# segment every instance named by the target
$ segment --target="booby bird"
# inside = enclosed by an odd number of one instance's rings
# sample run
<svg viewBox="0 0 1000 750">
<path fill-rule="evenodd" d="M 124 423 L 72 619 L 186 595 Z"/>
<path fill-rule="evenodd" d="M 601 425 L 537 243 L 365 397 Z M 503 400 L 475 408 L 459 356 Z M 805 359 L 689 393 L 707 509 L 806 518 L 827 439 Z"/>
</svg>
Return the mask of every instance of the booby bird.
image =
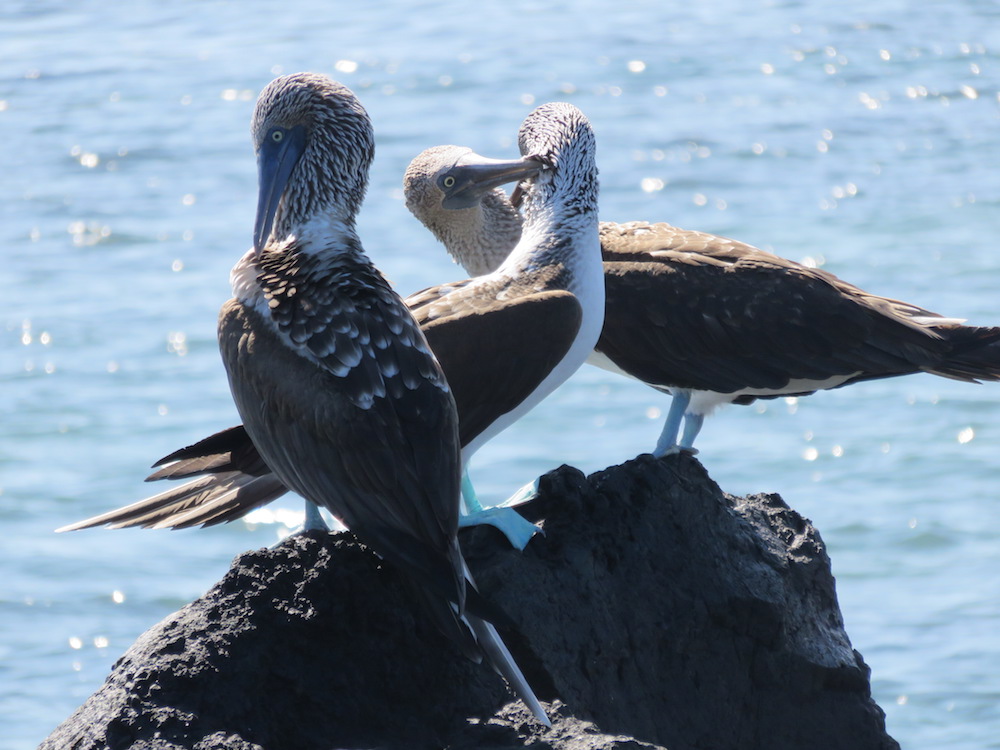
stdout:
<svg viewBox="0 0 1000 750">
<path fill-rule="evenodd" d="M 247 433 L 267 466 L 282 483 L 316 505 L 326 507 L 383 559 L 399 568 L 414 585 L 437 624 L 470 656 L 475 642 L 542 723 L 549 721 L 489 619 L 499 619 L 498 609 L 478 596 L 457 542 L 461 464 L 457 412 L 447 381 L 414 317 L 365 254 L 354 221 L 364 197 L 375 140 L 367 113 L 350 90 L 324 76 L 305 73 L 279 77 L 262 90 L 253 113 L 252 132 L 259 173 L 259 197 L 252 248 L 231 271 L 234 297 L 223 305 L 219 320 L 219 344 L 233 396 Z"/>
<path fill-rule="evenodd" d="M 444 370 L 456 400 L 464 465 L 478 448 L 541 401 L 582 363 L 597 341 L 603 318 L 604 287 L 597 237 L 595 144 L 592 130 L 581 112 L 567 104 L 551 104 L 540 107 L 525 120 L 519 136 L 522 153 L 535 156 L 535 164 L 488 160 L 466 150 L 440 178 L 449 191 L 447 203 L 454 211 L 477 205 L 501 183 L 528 176 L 544 162 L 545 170 L 526 184 L 524 238 L 493 270 L 478 277 L 427 289 L 406 299 Z M 156 496 L 59 529 L 70 530 L 95 526 L 177 528 L 231 521 L 274 499 L 280 488 L 244 427 L 237 425 L 162 458 L 150 479 L 181 479 L 206 475 Z M 500 518 L 490 517 L 521 548 L 536 528 L 516 516 L 524 526 L 509 523 L 514 511 L 499 509 Z"/>
<path fill-rule="evenodd" d="M 606 315 L 602 335 L 587 362 L 638 380 L 674 397 L 653 455 L 660 456 L 683 449 L 691 451 L 705 416 L 724 403 L 749 404 L 758 398 L 801 396 L 862 381 L 923 372 L 965 381 L 1000 380 L 1000 328 L 965 326 L 960 319 L 948 318 L 915 305 L 871 294 L 823 270 L 810 268 L 734 240 L 660 223 L 635 222 L 625 223 L 601 222 L 599 229 L 606 285 Z M 428 149 L 411 162 L 403 182 L 407 206 L 469 273 L 486 273 L 504 261 L 508 249 L 520 240 L 516 188 L 511 200 L 498 188 L 485 195 L 479 205 L 454 209 L 447 184 L 440 178 L 470 150 L 453 145 Z M 682 417 L 685 429 L 678 442 Z"/>
</svg>

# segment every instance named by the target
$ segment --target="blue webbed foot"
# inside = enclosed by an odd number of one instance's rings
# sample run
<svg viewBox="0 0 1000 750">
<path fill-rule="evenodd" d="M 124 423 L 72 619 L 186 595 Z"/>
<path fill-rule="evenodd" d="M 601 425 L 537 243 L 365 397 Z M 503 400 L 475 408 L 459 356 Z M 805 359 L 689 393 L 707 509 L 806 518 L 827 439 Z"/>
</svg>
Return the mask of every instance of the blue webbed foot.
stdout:
<svg viewBox="0 0 1000 750">
<path fill-rule="evenodd" d="M 510 507 L 505 505 L 488 508 L 459 518 L 459 528 L 485 524 L 494 526 L 504 534 L 514 549 L 522 551 L 535 533 L 544 533 L 541 528 L 530 522 Z"/>
<path fill-rule="evenodd" d="M 674 392 L 670 408 L 658 441 L 652 453 L 657 458 L 686 452 L 695 455 L 699 452 L 693 447 L 693 443 L 701 429 L 704 419 L 704 415 L 688 411 L 691 399 L 690 392 L 678 389 Z M 682 421 L 684 425 L 683 434 L 678 442 L 678 437 Z"/>
<path fill-rule="evenodd" d="M 696 448 L 675 444 L 661 451 L 659 445 L 653 453 L 653 455 L 658 458 L 673 455 L 678 455 L 681 453 L 687 453 L 691 455 L 697 455 L 699 451 Z"/>
</svg>

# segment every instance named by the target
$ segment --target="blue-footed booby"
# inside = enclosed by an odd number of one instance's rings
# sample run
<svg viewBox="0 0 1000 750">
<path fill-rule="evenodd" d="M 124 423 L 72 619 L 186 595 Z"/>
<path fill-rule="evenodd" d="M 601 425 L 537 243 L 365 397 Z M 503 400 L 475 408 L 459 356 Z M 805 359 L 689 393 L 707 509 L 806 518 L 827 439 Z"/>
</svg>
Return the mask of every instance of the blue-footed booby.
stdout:
<svg viewBox="0 0 1000 750">
<path fill-rule="evenodd" d="M 449 173 L 441 177 L 449 189 L 448 205 L 455 209 L 474 206 L 497 185 L 543 171 L 524 185 L 525 237 L 495 269 L 479 277 L 427 289 L 406 299 L 449 380 L 458 407 L 463 463 L 484 443 L 532 408 L 576 370 L 597 341 L 603 318 L 604 287 L 596 231 L 597 184 L 593 133 L 584 115 L 568 104 L 548 104 L 528 116 L 519 135 L 522 153 L 534 159 L 510 162 L 486 159 L 470 152 L 455 160 Z M 149 479 L 204 477 L 125 507 L 64 527 L 60 531 L 106 525 L 116 528 L 133 526 L 178 528 L 231 521 L 279 496 L 284 490 L 243 426 L 237 425 L 162 458 Z M 496 523 L 522 548 L 535 527 L 510 527 L 502 515 Z"/>
<path fill-rule="evenodd" d="M 866 380 L 924 372 L 970 382 L 1000 379 L 1000 327 L 972 327 L 909 303 L 870 294 L 820 269 L 810 268 L 734 240 L 660 223 L 635 222 L 625 223 L 601 222 L 599 229 L 606 285 L 606 316 L 601 338 L 587 362 L 638 380 L 674 397 L 653 455 L 690 450 L 706 416 L 723 403 L 748 404 L 759 398 L 801 396 Z M 518 188 L 510 200 L 500 188 L 485 194 L 477 206 L 455 207 L 450 201 L 449 186 L 440 179 L 470 150 L 456 145 L 428 149 L 411 162 L 403 182 L 407 206 L 469 273 L 485 273 L 504 261 L 508 248 L 519 241 Z M 685 429 L 678 442 L 682 417 Z"/>
<path fill-rule="evenodd" d="M 355 228 L 374 152 L 374 137 L 369 117 L 353 92 L 324 76 L 302 73 L 274 79 L 258 96 L 251 127 L 259 174 L 259 199 L 251 249 L 232 269 L 233 298 L 223 305 L 219 320 L 219 344 L 233 397 L 247 433 L 268 468 L 282 484 L 318 506 L 327 507 L 358 538 L 405 575 L 439 628 L 469 656 L 486 657 L 540 721 L 548 724 L 547 715 L 491 623 L 506 619 L 498 609 L 478 595 L 456 539 L 460 504 L 461 451 L 457 412 L 449 384 L 411 312 L 367 257 Z"/>
</svg>

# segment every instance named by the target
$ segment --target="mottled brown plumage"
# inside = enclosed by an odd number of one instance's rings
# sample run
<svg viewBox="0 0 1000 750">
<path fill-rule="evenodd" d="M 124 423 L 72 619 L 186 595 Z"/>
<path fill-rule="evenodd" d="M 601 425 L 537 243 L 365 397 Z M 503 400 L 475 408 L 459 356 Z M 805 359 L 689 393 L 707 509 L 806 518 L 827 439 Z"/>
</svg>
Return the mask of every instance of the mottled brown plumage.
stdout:
<svg viewBox="0 0 1000 750">
<path fill-rule="evenodd" d="M 440 285 L 411 295 L 406 301 L 421 326 L 447 377 L 458 408 L 461 442 L 468 458 L 483 442 L 520 416 L 516 410 L 534 405 L 527 400 L 537 389 L 572 348 L 583 321 L 583 309 L 571 289 L 599 284 L 600 268 L 596 260 L 596 218 L 580 216 L 592 247 L 578 251 L 571 232 L 559 231 L 562 242 L 552 240 L 553 229 L 540 230 L 538 244 L 503 274 Z M 259 477 L 263 460 L 243 426 L 236 426 L 173 453 L 157 462 L 162 467 L 149 478 L 184 478 L 241 466 Z M 232 519 L 273 499 L 270 485 L 262 495 L 227 493 L 225 507 L 213 507 L 217 498 L 207 496 L 199 481 L 185 494 L 184 486 L 171 492 L 186 525 L 218 523 Z M 519 173 L 493 169 L 493 163 L 466 150 L 449 161 L 449 177 L 456 176 L 456 186 L 472 196 L 471 205 L 478 207 L 485 190 L 488 195 L 493 173 L 512 180 Z M 159 500 L 156 495 L 155 511 L 145 509 L 141 503 L 66 528 L 84 528 L 94 525 L 176 527 L 173 508 Z M 558 191 L 567 189 L 560 169 L 550 169 L 531 202 L 548 207 Z M 590 251 L 589 268 L 580 272 L 572 256 Z M 590 336 L 595 338 L 602 317 L 591 312 Z M 197 502 L 213 506 L 211 515 L 197 516 Z M 592 135 L 586 134 L 589 159 L 593 158 Z M 591 184 L 591 215 L 596 208 L 596 195 Z M 533 357 L 511 356 L 511 352 L 533 352 Z M 565 111 L 576 121 L 583 116 L 571 109 Z M 541 215 L 540 226 L 549 227 L 549 216 Z M 538 118 L 550 116 L 543 109 Z"/>
<path fill-rule="evenodd" d="M 970 381 L 1000 379 L 1000 328 L 969 326 L 908 303 L 870 294 L 820 269 L 810 268 L 734 240 L 660 223 L 632 222 L 623 224 L 601 222 L 600 233 L 607 294 L 605 326 L 590 362 L 674 395 L 674 404 L 655 453 L 675 451 L 681 415 L 688 420 L 681 446 L 690 448 L 704 416 L 723 403 L 748 404 L 759 398 L 807 394 L 864 380 L 923 372 Z M 501 263 L 522 230 L 510 219 L 514 205 L 497 189 L 478 204 L 455 211 L 444 208 L 449 192 L 438 181 L 462 147 L 440 147 L 425 151 L 410 164 L 404 184 L 408 207 L 470 272 L 483 273 Z"/>
<path fill-rule="evenodd" d="M 253 248 L 232 270 L 234 298 L 223 305 L 219 321 L 219 345 L 245 433 L 260 454 L 238 447 L 210 456 L 184 458 L 183 474 L 207 466 L 227 468 L 248 457 L 256 471 L 262 461 L 273 473 L 245 480 L 247 485 L 277 482 L 330 511 L 383 559 L 401 569 L 430 618 L 464 653 L 478 661 L 484 653 L 542 723 L 548 718 L 490 621 L 510 624 L 502 612 L 478 595 L 457 543 L 461 460 L 456 407 L 444 375 L 408 308 L 366 257 L 354 227 L 364 193 L 375 142 L 367 114 L 350 90 L 320 75 L 298 74 L 275 79 L 259 96 L 251 133 L 258 158 L 260 190 Z M 188 494 L 173 501 L 185 524 L 191 520 L 191 502 L 215 505 L 220 496 Z M 212 522 L 229 517 L 229 511 L 215 507 L 205 518 Z M 133 510 L 146 524 L 161 507 Z M 203 441 L 213 452 L 226 444 L 224 435 Z"/>
</svg>

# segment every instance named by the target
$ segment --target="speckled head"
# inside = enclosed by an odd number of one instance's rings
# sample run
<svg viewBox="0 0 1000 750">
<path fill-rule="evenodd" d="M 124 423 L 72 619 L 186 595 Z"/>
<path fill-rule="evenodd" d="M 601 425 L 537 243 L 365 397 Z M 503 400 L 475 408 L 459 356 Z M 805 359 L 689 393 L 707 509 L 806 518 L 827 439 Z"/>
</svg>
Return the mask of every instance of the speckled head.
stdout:
<svg viewBox="0 0 1000 750">
<path fill-rule="evenodd" d="M 480 156 L 467 147 L 455 146 L 436 146 L 427 149 L 412 160 L 404 175 L 403 183 L 406 206 L 445 246 L 455 259 L 472 275 L 486 274 L 497 268 L 517 243 L 521 234 L 521 217 L 509 202 L 500 185 L 531 177 L 539 172 L 540 164 L 532 159 L 496 160 Z"/>
<path fill-rule="evenodd" d="M 272 234 L 277 238 L 284 238 L 298 226 L 323 213 L 352 226 L 367 189 L 368 170 L 374 155 L 374 134 L 368 114 L 350 90 L 325 76 L 311 73 L 297 73 L 275 79 L 260 93 L 253 116 L 251 131 L 259 168 L 260 190 L 254 237 L 254 246 L 259 253 Z"/>
<path fill-rule="evenodd" d="M 541 164 L 530 156 L 512 160 L 500 160 L 483 157 L 466 147 L 446 145 L 428 148 L 412 160 L 405 173 L 403 181 L 407 207 L 419 217 L 418 205 L 432 203 L 448 210 L 461 210 L 477 207 L 484 196 L 502 185 L 534 176 L 541 168 Z"/>
<path fill-rule="evenodd" d="M 518 134 L 519 147 L 522 155 L 533 157 L 547 167 L 537 177 L 523 184 L 523 207 L 527 220 L 535 205 L 551 205 L 554 197 L 558 194 L 560 204 L 574 213 L 591 210 L 596 211 L 598 191 L 596 159 L 596 138 L 588 119 L 579 109 L 568 103 L 554 102 L 539 106 L 524 119 Z"/>
</svg>

